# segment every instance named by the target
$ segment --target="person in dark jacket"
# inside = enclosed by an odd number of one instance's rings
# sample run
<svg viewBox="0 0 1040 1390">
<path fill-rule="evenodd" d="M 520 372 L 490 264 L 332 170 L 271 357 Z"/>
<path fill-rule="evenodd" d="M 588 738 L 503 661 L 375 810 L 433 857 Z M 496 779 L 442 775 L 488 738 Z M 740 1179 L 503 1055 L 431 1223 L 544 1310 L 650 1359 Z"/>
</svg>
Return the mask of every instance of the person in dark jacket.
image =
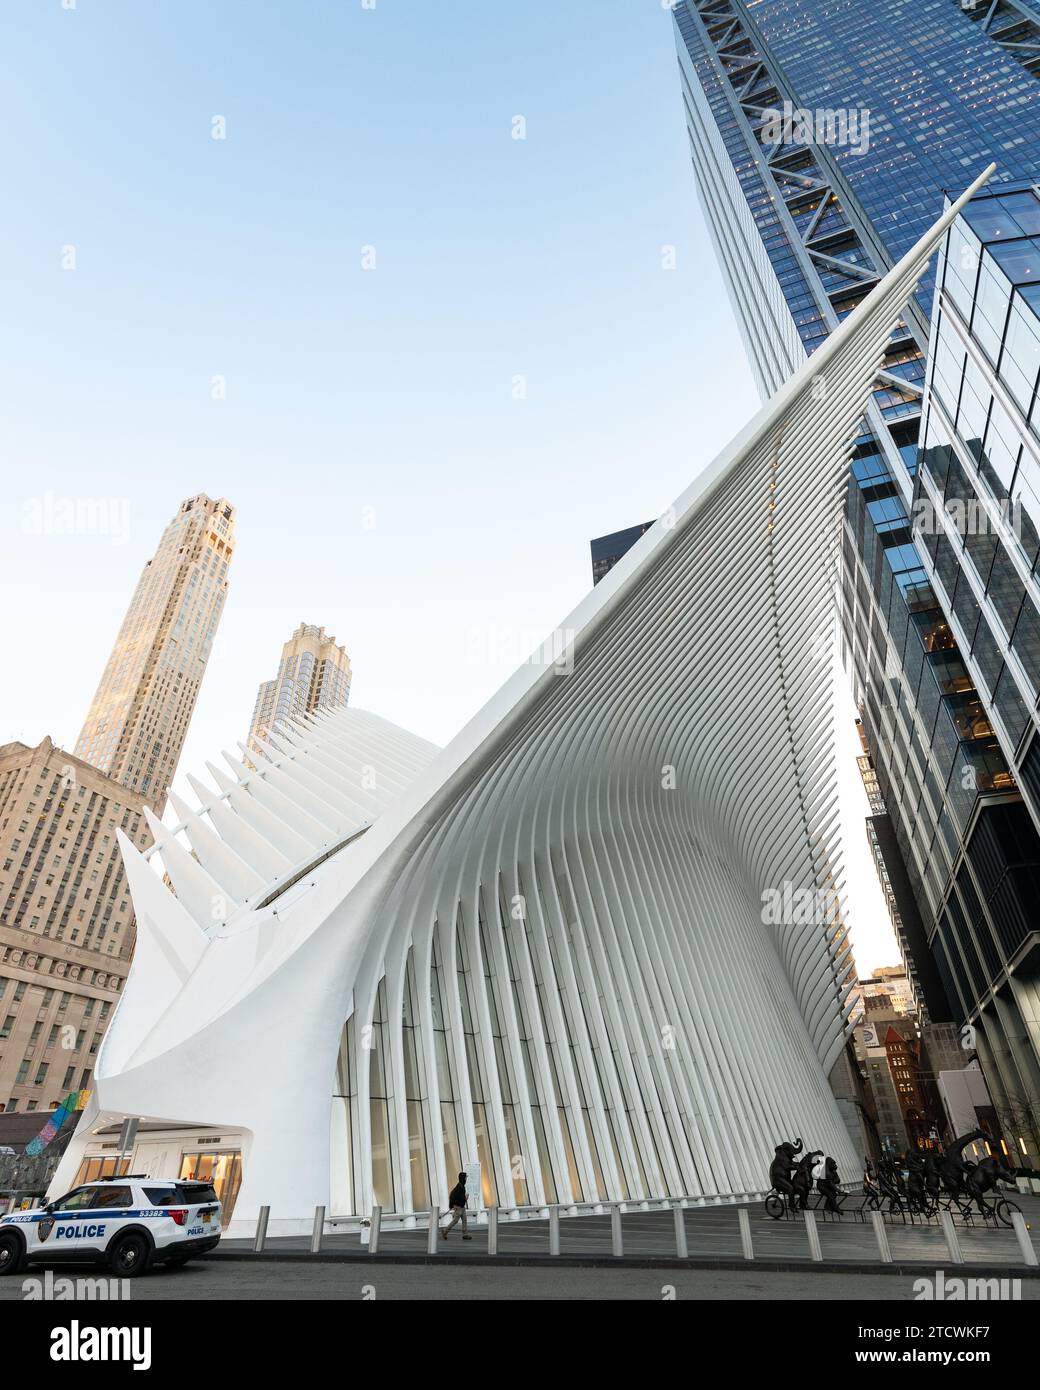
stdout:
<svg viewBox="0 0 1040 1390">
<path fill-rule="evenodd" d="M 467 1226 L 466 1207 L 467 1203 L 466 1172 L 460 1172 L 458 1176 L 458 1182 L 449 1195 L 449 1206 L 451 1213 L 451 1219 L 441 1231 L 442 1238 L 447 1239 L 450 1230 L 461 1219 L 464 1240 L 472 1240 L 471 1236 L 467 1234 Z"/>
</svg>

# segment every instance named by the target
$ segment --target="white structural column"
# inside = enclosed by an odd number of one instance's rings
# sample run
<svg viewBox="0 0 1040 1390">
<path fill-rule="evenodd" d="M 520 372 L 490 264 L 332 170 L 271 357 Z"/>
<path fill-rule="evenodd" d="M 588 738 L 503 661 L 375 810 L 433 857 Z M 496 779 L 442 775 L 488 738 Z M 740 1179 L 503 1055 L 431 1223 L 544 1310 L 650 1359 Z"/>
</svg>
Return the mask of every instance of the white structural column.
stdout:
<svg viewBox="0 0 1040 1390">
<path fill-rule="evenodd" d="M 762 1191 L 775 1143 L 799 1135 L 850 1174 L 859 1164 L 825 1078 L 844 1042 L 850 962 L 841 922 L 789 907 L 841 885 L 829 688 L 834 568 L 850 445 L 888 336 L 957 203 L 563 623 L 547 652 L 533 656 L 443 752 L 366 712 L 347 707 L 272 731 L 253 771 L 231 754 L 211 787 L 193 782 L 200 809 L 173 801 L 174 825 L 153 827 L 174 897 L 152 864 L 123 842 L 140 932 L 131 978 L 98 1060 L 95 1095 L 55 1183 L 70 1182 L 93 1135 L 133 1113 L 148 1127 L 210 1125 L 237 1136 L 244 1162 L 235 1229 L 270 1205 L 273 1229 L 307 1229 L 317 1205 L 335 1214 L 424 1211 L 443 1204 L 459 1170 L 479 1162 L 482 1197 L 504 1207 L 605 1200 L 639 1201 Z M 789 908 L 770 918 L 762 906 L 774 896 Z"/>
</svg>

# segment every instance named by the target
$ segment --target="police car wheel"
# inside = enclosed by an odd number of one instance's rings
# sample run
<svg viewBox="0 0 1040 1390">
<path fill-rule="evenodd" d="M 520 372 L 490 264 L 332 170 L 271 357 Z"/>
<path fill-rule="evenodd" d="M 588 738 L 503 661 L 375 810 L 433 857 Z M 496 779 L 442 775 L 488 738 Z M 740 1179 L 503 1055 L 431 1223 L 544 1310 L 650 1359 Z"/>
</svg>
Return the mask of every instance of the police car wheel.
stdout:
<svg viewBox="0 0 1040 1390">
<path fill-rule="evenodd" d="M 142 1234 L 131 1232 L 116 1240 L 109 1251 L 108 1262 L 113 1273 L 121 1278 L 133 1277 L 145 1273 L 150 1263 L 150 1244 Z"/>
<path fill-rule="evenodd" d="M 24 1253 L 20 1239 L 13 1231 L 0 1234 L 0 1276 L 18 1273 L 22 1266 L 24 1261 Z"/>
</svg>

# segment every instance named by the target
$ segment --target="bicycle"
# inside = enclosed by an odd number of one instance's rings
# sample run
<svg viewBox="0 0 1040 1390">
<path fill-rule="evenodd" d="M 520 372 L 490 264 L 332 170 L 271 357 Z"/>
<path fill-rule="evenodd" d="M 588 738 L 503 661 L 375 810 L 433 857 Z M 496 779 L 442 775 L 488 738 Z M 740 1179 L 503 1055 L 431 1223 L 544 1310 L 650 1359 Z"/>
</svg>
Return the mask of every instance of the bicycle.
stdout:
<svg viewBox="0 0 1040 1390">
<path fill-rule="evenodd" d="M 964 1191 L 954 1194 L 944 1191 L 937 1196 L 935 1203 L 935 1214 L 938 1215 L 940 1211 L 959 1214 L 965 1225 L 974 1225 L 974 1217 L 982 1214 L 976 1208 L 973 1200 Z"/>
<path fill-rule="evenodd" d="M 907 1202 L 895 1189 L 887 1187 L 867 1186 L 864 1190 L 863 1200 L 856 1210 L 857 1217 L 864 1220 L 866 1213 L 875 1211 L 892 1216 L 901 1216 L 905 1225 L 907 1213 L 913 1216 L 912 1209 Z"/>
<path fill-rule="evenodd" d="M 844 1215 L 845 1204 L 849 1199 L 850 1194 L 840 1187 L 834 1195 L 835 1208 L 832 1210 L 827 1207 L 827 1194 L 817 1190 L 810 1194 L 808 1209 L 819 1214 L 824 1221 L 838 1219 Z"/>
<path fill-rule="evenodd" d="M 962 1189 L 957 1195 L 946 1193 L 942 1194 L 935 1203 L 935 1212 L 941 1209 L 951 1212 L 956 1209 L 966 1225 L 972 1225 L 976 1217 L 1010 1228 L 1013 1224 L 1012 1216 L 1016 1213 L 1021 1214 L 1021 1208 L 1017 1203 L 1003 1195 L 994 1194 L 996 1199 L 992 1204 L 983 1201 L 980 1211 L 976 1197 Z"/>
<path fill-rule="evenodd" d="M 1017 1203 L 1007 1197 L 1001 1196 L 993 1205 L 993 1215 L 996 1222 L 1008 1228 L 1012 1227 L 1014 1214 L 1022 1214 L 1022 1209 Z"/>
<path fill-rule="evenodd" d="M 763 1202 L 766 1214 L 775 1220 L 785 1219 L 792 1219 L 795 1209 L 791 1207 L 788 1196 L 773 1187 Z"/>
</svg>

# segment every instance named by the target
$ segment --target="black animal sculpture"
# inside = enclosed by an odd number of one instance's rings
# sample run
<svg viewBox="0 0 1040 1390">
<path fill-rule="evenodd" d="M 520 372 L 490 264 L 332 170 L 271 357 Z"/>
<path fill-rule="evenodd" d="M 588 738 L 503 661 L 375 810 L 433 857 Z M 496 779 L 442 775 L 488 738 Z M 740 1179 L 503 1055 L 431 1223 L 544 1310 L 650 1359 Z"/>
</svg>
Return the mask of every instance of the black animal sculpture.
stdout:
<svg viewBox="0 0 1040 1390">
<path fill-rule="evenodd" d="M 897 1205 L 902 1197 L 900 1173 L 896 1164 L 890 1157 L 885 1156 L 878 1160 L 877 1169 L 877 1183 L 881 1195 Z"/>
<path fill-rule="evenodd" d="M 962 1157 L 963 1150 L 970 1144 L 985 1136 L 985 1131 L 979 1129 L 959 1138 L 943 1154 L 938 1163 L 938 1168 L 943 1188 L 952 1197 L 957 1198 L 965 1188 L 968 1164 Z"/>
<path fill-rule="evenodd" d="M 816 1188 L 825 1198 L 825 1210 L 831 1212 L 840 1212 L 839 1198 L 842 1194 L 841 1184 L 836 1162 L 832 1157 L 828 1156 L 825 1161 L 823 1176 L 817 1179 Z"/>
<path fill-rule="evenodd" d="M 774 1158 L 770 1165 L 769 1176 L 771 1185 L 776 1191 L 785 1195 L 790 1202 L 794 1203 L 795 1193 L 792 1181 L 792 1175 L 797 1166 L 796 1156 L 801 1153 L 803 1144 L 800 1137 L 793 1144 L 787 1140 L 776 1146 Z"/>
<path fill-rule="evenodd" d="M 937 1197 L 941 1189 L 941 1181 L 937 1158 L 934 1153 L 929 1152 L 924 1155 L 923 1162 L 923 1170 L 924 1186 L 929 1197 L 933 1198 Z"/>
<path fill-rule="evenodd" d="M 968 1195 L 976 1201 L 980 1213 L 987 1214 L 992 1210 L 983 1199 L 983 1194 L 994 1189 L 999 1181 L 1015 1183 L 1014 1173 L 1006 1167 L 1003 1156 L 998 1149 L 996 1153 L 990 1152 L 966 1174 L 965 1185 Z"/>
<path fill-rule="evenodd" d="M 911 1207 L 921 1209 L 927 1207 L 927 1201 L 925 1177 L 925 1164 L 923 1156 L 908 1152 L 905 1158 L 905 1164 L 907 1171 L 907 1194 Z"/>
<path fill-rule="evenodd" d="M 792 1181 L 794 1192 L 794 1209 L 808 1210 L 808 1200 L 812 1184 L 812 1175 L 816 1160 L 823 1155 L 823 1151 L 812 1151 L 803 1155 L 796 1166 Z"/>
</svg>

